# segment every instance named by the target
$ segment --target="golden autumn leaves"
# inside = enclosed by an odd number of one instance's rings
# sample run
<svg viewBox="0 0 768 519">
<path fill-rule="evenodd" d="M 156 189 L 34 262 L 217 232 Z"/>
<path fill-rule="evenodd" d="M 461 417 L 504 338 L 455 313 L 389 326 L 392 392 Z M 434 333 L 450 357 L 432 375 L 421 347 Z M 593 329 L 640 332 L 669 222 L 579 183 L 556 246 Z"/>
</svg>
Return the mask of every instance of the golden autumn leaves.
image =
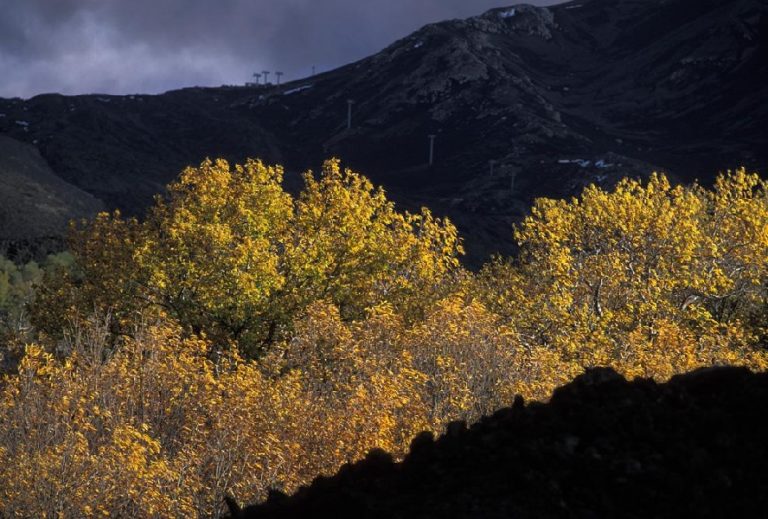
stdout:
<svg viewBox="0 0 768 519">
<path fill-rule="evenodd" d="M 756 176 L 740 171 L 719 178 L 711 191 L 698 187 L 671 186 L 665 177 L 655 174 L 645 185 L 633 180 L 622 180 L 612 193 L 591 185 L 578 200 L 566 201 L 539 200 L 516 234 L 521 246 L 520 267 L 512 269 L 520 284 L 518 303 L 503 310 L 534 343 L 545 343 L 582 365 L 615 365 L 629 375 L 665 377 L 694 366 L 753 360 L 756 353 L 745 346 L 758 344 L 765 333 L 768 242 L 768 196 L 765 183 Z"/>
<path fill-rule="evenodd" d="M 397 212 L 382 191 L 358 174 L 340 170 L 338 161 L 327 161 L 319 180 L 306 173 L 304 191 L 295 199 L 282 188 L 282 169 L 254 161 L 232 168 L 224 161 L 205 162 L 198 168 L 189 168 L 168 189 L 168 197 L 158 198 L 144 223 L 103 214 L 74 232 L 71 246 L 80 259 L 81 285 L 74 292 L 68 279 L 40 295 L 38 326 L 54 331 L 61 326 L 61 303 L 69 304 L 68 312 L 82 313 L 95 307 L 114 312 L 120 323 L 133 321 L 149 309 L 160 310 L 191 330 L 234 345 L 253 355 L 284 336 L 293 319 L 313 300 L 331 300 L 347 319 L 363 317 L 365 309 L 385 301 L 408 313 L 418 313 L 436 288 L 434 283 L 457 269 L 461 245 L 454 226 L 433 217 L 426 209 L 417 215 Z"/>
<path fill-rule="evenodd" d="M 401 455 L 416 432 L 439 429 L 453 419 L 473 420 L 511 403 L 514 394 L 541 399 L 586 366 L 609 365 L 628 375 L 664 378 L 696 367 L 729 363 L 765 369 L 768 208 L 767 184 L 741 170 L 720 178 L 713 189 L 674 187 L 661 175 L 644 183 L 625 179 L 611 193 L 593 186 L 572 201 L 540 200 L 515 233 L 522 251 L 517 261 L 494 260 L 474 275 L 459 266 L 460 241 L 453 225 L 430 215 L 401 213 L 368 180 L 329 161 L 318 178 L 306 174 L 304 190 L 295 198 L 282 189 L 282 170 L 254 161 L 238 166 L 209 161 L 185 171 L 142 222 L 104 214 L 74 230 L 71 245 L 77 268 L 51 270 L 30 309 L 39 339 L 27 348 L 16 373 L 6 376 L 0 396 L 0 481 L 0 516 L 205 516 L 220 513 L 225 491 L 245 501 L 260 499 L 272 487 L 290 491 L 378 446 Z"/>
</svg>

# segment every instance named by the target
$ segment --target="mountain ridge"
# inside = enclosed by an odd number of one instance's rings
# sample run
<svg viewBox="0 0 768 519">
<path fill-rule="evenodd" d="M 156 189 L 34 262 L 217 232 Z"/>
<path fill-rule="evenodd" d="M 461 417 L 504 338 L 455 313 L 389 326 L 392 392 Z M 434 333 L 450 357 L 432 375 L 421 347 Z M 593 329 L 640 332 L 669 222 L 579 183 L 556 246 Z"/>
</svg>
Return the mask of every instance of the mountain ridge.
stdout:
<svg viewBox="0 0 768 519">
<path fill-rule="evenodd" d="M 72 185 L 129 214 L 140 214 L 153 198 L 184 166 L 197 164 L 208 155 L 238 161 L 252 155 L 286 167 L 289 186 L 299 183 L 298 173 L 334 155 L 383 186 L 402 207 L 413 209 L 424 204 L 456 221 L 467 240 L 472 262 L 495 252 L 513 252 L 511 224 L 523 217 L 535 196 L 566 197 L 592 182 L 608 187 L 624 176 L 645 176 L 653 170 L 665 171 L 678 181 L 710 181 L 718 171 L 743 166 L 765 173 L 768 166 L 767 48 L 768 8 L 762 0 L 589 0 L 544 7 L 520 5 L 493 9 L 472 18 L 431 23 L 370 57 L 322 74 L 278 85 L 182 89 L 155 96 L 38 96 L 29 100 L 0 100 L 0 133 L 37 147 L 55 173 Z M 428 135 L 435 135 L 435 164 L 428 166 Z M 353 100 L 351 128 L 347 128 L 347 100 Z"/>
</svg>

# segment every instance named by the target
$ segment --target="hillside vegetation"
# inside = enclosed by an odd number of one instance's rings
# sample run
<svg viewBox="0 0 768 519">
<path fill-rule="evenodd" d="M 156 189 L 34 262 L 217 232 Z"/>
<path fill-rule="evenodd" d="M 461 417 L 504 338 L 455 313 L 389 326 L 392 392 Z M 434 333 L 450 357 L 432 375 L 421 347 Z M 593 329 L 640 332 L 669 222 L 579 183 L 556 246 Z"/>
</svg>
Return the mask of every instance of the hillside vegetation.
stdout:
<svg viewBox="0 0 768 519">
<path fill-rule="evenodd" d="M 11 302 L 16 323 L 8 326 L 2 351 L 8 368 L 0 392 L 0 515 L 12 517 L 206 516 L 222 514 L 226 492 L 247 503 L 265 498 L 271 487 L 290 492 L 378 447 L 401 456 L 419 431 L 441 431 L 451 420 L 473 421 L 511 403 L 515 395 L 542 400 L 586 367 L 609 366 L 628 377 L 664 379 L 701 366 L 740 365 L 761 371 L 768 366 L 765 344 L 768 303 L 768 183 L 742 170 L 720 176 L 712 188 L 673 186 L 660 174 L 645 182 L 624 179 L 611 192 L 592 185 L 574 200 L 538 200 L 529 216 L 513 231 L 521 252 L 516 259 L 496 259 L 474 274 L 461 267 L 462 243 L 452 222 L 422 212 L 402 213 L 364 177 L 328 160 L 319 175 L 305 174 L 303 190 L 295 197 L 282 188 L 283 169 L 252 160 L 235 167 L 220 159 L 186 169 L 141 221 L 115 213 L 74 224 L 70 236 L 71 261 L 52 261 L 33 292 Z"/>
</svg>

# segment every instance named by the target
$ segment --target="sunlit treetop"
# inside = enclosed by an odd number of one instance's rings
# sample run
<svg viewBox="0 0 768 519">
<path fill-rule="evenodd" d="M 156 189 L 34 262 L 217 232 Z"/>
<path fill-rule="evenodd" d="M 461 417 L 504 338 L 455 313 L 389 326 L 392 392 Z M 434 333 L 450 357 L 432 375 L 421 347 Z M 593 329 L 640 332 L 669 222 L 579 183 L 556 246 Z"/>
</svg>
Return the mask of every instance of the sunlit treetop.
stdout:
<svg viewBox="0 0 768 519">
<path fill-rule="evenodd" d="M 282 187 L 283 169 L 254 160 L 233 167 L 224 160 L 206 161 L 196 168 L 187 168 L 156 202 L 142 222 L 104 214 L 75 228 L 70 245 L 82 271 L 78 284 L 66 279 L 52 287 L 53 298 L 42 297 L 41 324 L 52 328 L 63 303 L 71 310 L 96 307 L 114 313 L 127 324 L 150 307 L 169 316 L 192 331 L 206 334 L 254 353 L 286 334 L 294 317 L 315 300 L 328 300 L 338 306 L 344 319 L 362 318 L 366 309 L 386 301 L 410 316 L 418 316 L 441 289 L 442 280 L 460 268 L 461 241 L 454 226 L 446 219 L 434 218 L 426 208 L 418 214 L 397 211 L 382 189 L 374 187 L 365 177 L 348 169 L 342 170 L 338 160 L 327 160 L 318 178 L 310 172 L 304 174 L 305 188 L 295 198 Z"/>
</svg>

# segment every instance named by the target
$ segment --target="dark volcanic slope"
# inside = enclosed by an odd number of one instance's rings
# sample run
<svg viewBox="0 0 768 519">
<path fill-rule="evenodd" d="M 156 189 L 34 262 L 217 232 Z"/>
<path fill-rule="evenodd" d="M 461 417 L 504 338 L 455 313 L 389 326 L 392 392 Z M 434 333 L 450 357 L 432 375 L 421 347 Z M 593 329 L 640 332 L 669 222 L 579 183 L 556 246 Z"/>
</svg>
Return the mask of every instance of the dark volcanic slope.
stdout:
<svg viewBox="0 0 768 519">
<path fill-rule="evenodd" d="M 435 442 L 427 434 L 417 437 L 403 463 L 394 464 L 385 452 L 372 452 L 365 461 L 342 468 L 334 478 L 320 478 L 290 498 L 275 492 L 265 504 L 248 508 L 235 516 L 245 518 L 456 518 L 604 518 L 713 517 L 765 517 L 768 504 L 768 479 L 764 477 L 768 457 L 766 409 L 768 405 L 768 374 L 754 374 L 739 368 L 712 368 L 676 377 L 664 385 L 641 379 L 628 382 L 609 369 L 593 369 L 554 393 L 550 403 L 524 406 L 521 401 L 467 429 L 461 424 L 452 424 L 447 435 Z"/>
<path fill-rule="evenodd" d="M 709 179 L 720 170 L 742 165 L 765 172 L 768 167 L 768 7 L 764 0 L 584 0 L 543 9 L 527 6 L 497 9 L 477 17 L 429 25 L 370 58 L 315 77 L 278 86 L 187 89 L 156 96 L 41 96 L 28 100 L 0 100 L 0 131 L 36 145 L 57 174 L 112 206 L 139 213 L 158 190 L 188 164 L 195 164 L 208 155 L 240 160 L 253 155 L 284 164 L 291 173 L 319 165 L 321 160 L 334 154 L 386 186 L 392 196 L 409 207 L 424 204 L 455 218 L 470 239 L 470 249 L 479 256 L 510 243 L 509 223 L 524 213 L 533 197 L 570 195 L 589 182 L 610 183 L 620 177 L 663 169 L 680 180 Z M 429 134 L 436 134 L 434 167 L 426 166 Z M 347 99 L 355 100 L 352 129 L 346 127 Z M 497 161 L 491 177 L 489 161 Z"/>
</svg>

